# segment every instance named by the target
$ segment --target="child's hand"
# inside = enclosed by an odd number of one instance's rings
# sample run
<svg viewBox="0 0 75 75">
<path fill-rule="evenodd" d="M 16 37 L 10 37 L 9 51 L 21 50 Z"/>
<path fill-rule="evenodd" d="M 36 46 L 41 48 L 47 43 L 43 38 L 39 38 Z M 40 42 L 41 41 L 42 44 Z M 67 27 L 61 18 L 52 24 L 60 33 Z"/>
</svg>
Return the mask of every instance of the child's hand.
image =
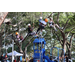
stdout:
<svg viewBox="0 0 75 75">
<path fill-rule="evenodd" d="M 46 25 L 45 24 L 45 26 L 46 26 Z"/>
</svg>

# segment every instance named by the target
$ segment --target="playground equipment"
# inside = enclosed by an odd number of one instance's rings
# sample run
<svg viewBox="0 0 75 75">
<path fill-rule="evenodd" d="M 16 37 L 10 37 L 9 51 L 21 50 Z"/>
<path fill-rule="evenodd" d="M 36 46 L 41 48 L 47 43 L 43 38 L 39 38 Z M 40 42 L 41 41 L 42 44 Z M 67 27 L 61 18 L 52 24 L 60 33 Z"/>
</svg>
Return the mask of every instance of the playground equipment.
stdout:
<svg viewBox="0 0 75 75">
<path fill-rule="evenodd" d="M 49 59 L 49 57 L 45 55 L 45 46 L 46 42 L 44 38 L 36 38 L 33 42 L 33 46 L 34 52 L 33 61 L 36 62 L 38 61 L 43 62 L 53 62 L 53 61 Z"/>
<path fill-rule="evenodd" d="M 64 49 L 56 47 L 52 47 L 50 51 L 50 57 L 53 57 L 52 52 L 53 48 L 56 48 L 58 51 L 57 53 L 58 57 L 57 55 L 58 61 L 59 63 L 59 52 L 61 50 L 63 50 L 64 54 L 64 58 L 65 56 L 65 54 Z M 63 61 L 64 63 L 65 61 L 65 57 Z"/>
</svg>

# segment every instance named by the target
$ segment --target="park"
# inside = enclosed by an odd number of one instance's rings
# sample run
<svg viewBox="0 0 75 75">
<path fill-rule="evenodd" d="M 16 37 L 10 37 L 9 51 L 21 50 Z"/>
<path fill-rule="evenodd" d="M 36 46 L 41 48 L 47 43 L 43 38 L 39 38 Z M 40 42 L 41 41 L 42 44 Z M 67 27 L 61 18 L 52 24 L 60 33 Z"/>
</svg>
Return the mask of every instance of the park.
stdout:
<svg viewBox="0 0 75 75">
<path fill-rule="evenodd" d="M 75 12 L 0 12 L 0 62 L 74 62 L 75 60 Z"/>
</svg>

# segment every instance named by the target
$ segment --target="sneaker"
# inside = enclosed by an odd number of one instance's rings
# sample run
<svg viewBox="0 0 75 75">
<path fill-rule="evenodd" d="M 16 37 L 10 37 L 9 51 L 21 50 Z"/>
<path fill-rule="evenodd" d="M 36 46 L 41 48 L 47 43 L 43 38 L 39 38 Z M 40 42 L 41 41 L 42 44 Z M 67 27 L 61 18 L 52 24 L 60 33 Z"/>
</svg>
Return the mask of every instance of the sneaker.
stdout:
<svg viewBox="0 0 75 75">
<path fill-rule="evenodd" d="M 42 35 L 42 32 L 40 32 L 40 35 Z"/>
<path fill-rule="evenodd" d="M 33 36 L 35 38 L 38 36 L 35 36 L 37 35 Z"/>
<path fill-rule="evenodd" d="M 38 34 L 35 35 L 38 36 Z"/>
<path fill-rule="evenodd" d="M 37 33 L 34 37 L 36 37 L 34 38 L 38 37 Z"/>
<path fill-rule="evenodd" d="M 63 30 L 63 27 L 58 28 L 62 30 Z"/>
</svg>

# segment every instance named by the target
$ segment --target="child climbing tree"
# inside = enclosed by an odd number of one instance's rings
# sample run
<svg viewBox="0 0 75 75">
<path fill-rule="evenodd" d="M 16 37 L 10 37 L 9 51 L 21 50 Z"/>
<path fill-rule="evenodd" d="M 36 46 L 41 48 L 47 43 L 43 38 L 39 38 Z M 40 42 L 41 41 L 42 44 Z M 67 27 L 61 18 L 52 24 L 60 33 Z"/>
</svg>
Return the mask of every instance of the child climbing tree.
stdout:
<svg viewBox="0 0 75 75">
<path fill-rule="evenodd" d="M 49 23 L 50 27 L 53 27 L 55 31 L 57 31 L 56 27 L 59 29 L 63 29 L 56 24 L 54 22 L 51 18 L 48 19 L 50 19 Z"/>
<path fill-rule="evenodd" d="M 55 37 L 51 39 L 56 39 L 56 41 L 59 41 L 62 47 L 65 51 L 66 52 L 69 48 L 70 52 L 69 53 L 71 54 L 72 45 L 71 47 L 69 46 L 73 44 L 71 43 L 73 42 L 70 42 L 70 39 L 71 39 L 72 40 L 73 40 L 72 35 L 72 33 L 74 38 L 75 34 L 75 18 L 74 20 L 75 15 L 74 17 L 75 13 L 69 12 L 64 12 L 66 13 L 62 12 L 54 12 L 54 15 L 53 12 L 50 12 L 50 16 L 49 14 L 48 18 L 52 17 L 52 13 L 53 14 L 53 18 L 54 24 L 58 24 L 57 25 L 53 25 L 52 23 L 54 29 L 53 29 L 52 30 L 52 35 L 56 36 Z M 29 12 L 27 12 L 23 13 L 25 12 L 21 13 L 20 11 L 20 14 L 17 16 L 17 14 L 13 13 L 15 18 L 16 16 L 19 18 L 19 21 L 18 21 L 17 25 L 20 23 L 18 22 L 23 22 L 20 24 L 20 29 L 21 27 L 25 28 L 28 28 L 27 24 L 30 23 L 31 19 L 30 15 L 33 15 Z M 40 16 L 39 11 L 37 14 L 37 11 L 35 16 L 34 14 L 34 21 L 35 25 L 34 23 L 34 29 L 37 29 L 38 28 L 38 24 L 35 22 L 38 22 L 39 18 L 39 14 Z M 45 29 L 49 32 L 48 33 L 47 32 L 48 36 L 44 36 L 48 38 L 49 38 L 51 33 L 50 32 L 50 28 L 46 25 Z M 11 16 L 11 13 L 8 14 L 10 14 L 9 18 L 10 16 L 12 20 L 12 24 L 14 24 L 15 23 L 16 24 L 17 23 L 13 21 L 12 17 L 13 18 L 13 16 Z M 25 40 L 21 43 L 25 42 L 30 38 L 27 38 L 27 40 L 25 39 L 27 37 L 25 37 L 24 37 Z M 26 30 L 22 33 L 25 35 L 26 34 L 28 30 L 26 32 Z M 57 27 L 58 31 L 59 32 L 55 32 L 54 30 L 55 29 L 55 31 Z M 44 18 L 48 16 L 46 16 L 47 14 L 45 11 L 45 16 L 42 17 L 44 17 Z M 19 45 L 19 43 L 16 43 L 16 40 L 15 43 L 18 47 Z M 15 34 L 13 30 L 12 29 L 12 33 Z M 17 21 L 18 19 L 17 18 L 14 20 Z M 69 40 L 67 38 L 69 37 L 70 38 Z M 62 26 L 63 28 L 61 31 Z M 19 15 L 21 14 L 22 16 Z M 45 39 L 48 40 L 50 39 Z M 33 33 L 33 30 L 32 31 Z"/>
</svg>

